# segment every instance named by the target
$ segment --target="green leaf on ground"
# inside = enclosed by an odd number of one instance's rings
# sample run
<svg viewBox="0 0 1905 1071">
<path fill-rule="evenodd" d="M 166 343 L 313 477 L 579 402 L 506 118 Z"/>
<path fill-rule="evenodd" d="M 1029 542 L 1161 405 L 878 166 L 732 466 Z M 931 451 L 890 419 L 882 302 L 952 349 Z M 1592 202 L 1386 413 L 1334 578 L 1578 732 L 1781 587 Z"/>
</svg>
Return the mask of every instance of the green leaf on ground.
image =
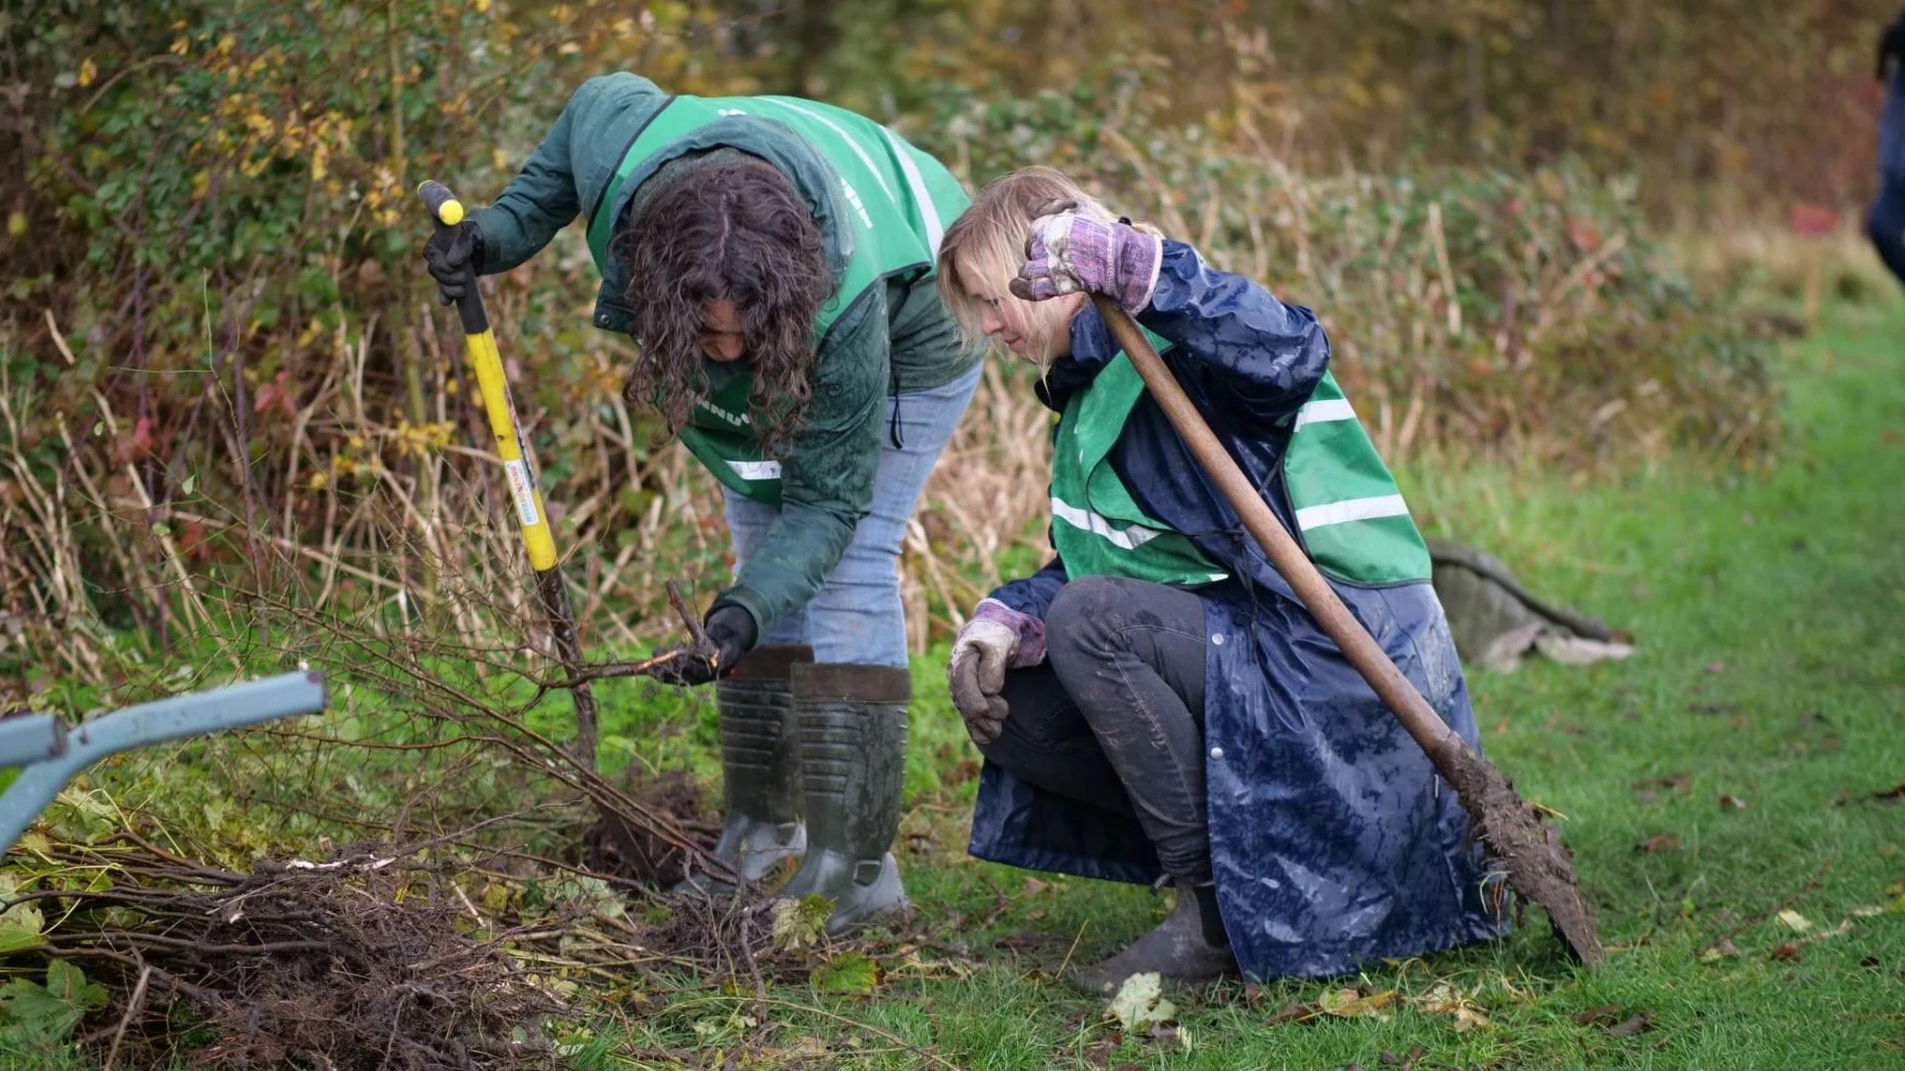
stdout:
<svg viewBox="0 0 1905 1071">
<path fill-rule="evenodd" d="M 38 946 L 43 943 L 44 918 L 39 908 L 30 902 L 13 905 L 0 914 L 0 956 L 5 956 Z M 0 879 L 0 899 L 7 899 L 15 895 L 15 887 L 11 881 Z"/>
</svg>

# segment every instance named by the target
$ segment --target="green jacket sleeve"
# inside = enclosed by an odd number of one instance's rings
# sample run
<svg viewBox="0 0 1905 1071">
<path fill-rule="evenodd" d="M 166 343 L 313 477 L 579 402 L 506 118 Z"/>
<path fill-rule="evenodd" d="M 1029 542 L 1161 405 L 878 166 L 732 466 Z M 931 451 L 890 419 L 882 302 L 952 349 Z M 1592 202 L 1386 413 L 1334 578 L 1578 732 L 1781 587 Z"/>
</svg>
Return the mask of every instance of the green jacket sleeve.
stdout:
<svg viewBox="0 0 1905 1071">
<path fill-rule="evenodd" d="M 492 204 L 470 214 L 485 235 L 480 270 L 487 275 L 509 270 L 536 254 L 563 228 L 587 210 L 594 211 L 637 133 L 670 98 L 649 80 L 624 71 L 589 79 L 577 87 L 527 163 Z"/>
<path fill-rule="evenodd" d="M 573 96 L 519 174 L 490 205 L 471 214 L 484 236 L 480 272 L 493 275 L 516 267 L 541 250 L 559 230 L 574 220 L 581 211 L 573 162 L 571 139 L 584 94 L 580 91 Z"/>
<path fill-rule="evenodd" d="M 779 618 L 807 603 L 840 561 L 860 519 L 870 511 L 882 442 L 890 373 L 889 340 L 884 286 L 874 285 L 861 295 L 834 325 L 821 352 L 811 403 L 782 463 L 781 511 L 723 599 L 748 608 L 764 635 Z"/>
</svg>

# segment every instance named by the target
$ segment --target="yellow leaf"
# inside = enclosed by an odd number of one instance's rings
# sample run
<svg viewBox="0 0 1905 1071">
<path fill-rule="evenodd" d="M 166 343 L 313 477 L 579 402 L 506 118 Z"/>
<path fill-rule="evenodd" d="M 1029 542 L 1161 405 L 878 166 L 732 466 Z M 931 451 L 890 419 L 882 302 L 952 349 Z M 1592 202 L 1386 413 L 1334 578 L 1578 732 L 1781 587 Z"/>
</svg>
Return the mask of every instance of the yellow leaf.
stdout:
<svg viewBox="0 0 1905 1071">
<path fill-rule="evenodd" d="M 1364 996 L 1351 987 L 1325 992 L 1319 1001 L 1320 1008 L 1328 1014 L 1341 1017 L 1376 1016 L 1387 1018 L 1389 1013 L 1383 1010 L 1395 1000 L 1394 991 L 1384 991 Z"/>
<path fill-rule="evenodd" d="M 1779 921 L 1794 931 L 1802 933 L 1812 928 L 1812 923 L 1798 912 L 1789 909 L 1780 911 L 1777 917 Z"/>
<path fill-rule="evenodd" d="M 82 87 L 89 86 L 97 76 L 98 70 L 93 60 L 89 57 L 82 61 L 77 76 L 78 85 Z"/>
<path fill-rule="evenodd" d="M 1464 1006 L 1457 1009 L 1455 1016 L 1454 1028 L 1457 1033 L 1464 1033 L 1473 1028 L 1480 1027 L 1488 1027 L 1492 1024 L 1483 1014 L 1470 1007 Z"/>
</svg>

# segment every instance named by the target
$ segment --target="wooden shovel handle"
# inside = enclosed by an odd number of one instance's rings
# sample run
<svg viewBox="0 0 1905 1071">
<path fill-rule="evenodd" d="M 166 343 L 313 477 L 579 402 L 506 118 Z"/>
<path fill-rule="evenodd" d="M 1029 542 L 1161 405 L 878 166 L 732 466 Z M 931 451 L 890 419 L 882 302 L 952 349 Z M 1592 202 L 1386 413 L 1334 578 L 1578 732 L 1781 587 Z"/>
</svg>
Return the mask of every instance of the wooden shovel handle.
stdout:
<svg viewBox="0 0 1905 1071">
<path fill-rule="evenodd" d="M 1452 775 L 1453 753 L 1466 749 L 1465 743 L 1453 732 L 1354 616 L 1262 498 L 1199 413 L 1131 316 L 1111 297 L 1093 293 L 1093 304 L 1204 472 L 1236 512 L 1245 527 L 1317 622 L 1430 758 L 1446 780 Z"/>
</svg>

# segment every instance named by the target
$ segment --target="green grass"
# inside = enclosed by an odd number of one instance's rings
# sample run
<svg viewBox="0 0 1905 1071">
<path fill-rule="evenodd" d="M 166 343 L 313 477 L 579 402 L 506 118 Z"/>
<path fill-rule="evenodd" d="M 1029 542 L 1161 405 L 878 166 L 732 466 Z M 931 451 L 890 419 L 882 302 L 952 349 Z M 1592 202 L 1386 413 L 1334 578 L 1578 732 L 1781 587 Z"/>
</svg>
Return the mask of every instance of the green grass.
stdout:
<svg viewBox="0 0 1905 1071">
<path fill-rule="evenodd" d="M 1123 1038 L 1102 1024 L 1103 1003 L 1076 996 L 1055 979 L 1063 963 L 1103 956 L 1157 921 L 1165 906 L 1140 889 L 1039 875 L 971 861 L 962 850 L 973 787 L 957 766 L 973 755 L 942 692 L 938 652 L 920 662 L 909 783 L 907 883 L 920 912 L 911 932 L 873 947 L 891 974 L 872 998 L 822 996 L 799 984 L 774 987 L 767 1006 L 698 978 L 617 1027 L 605 1028 L 577 1061 L 586 1068 L 667 1066 L 666 1049 L 688 1065 L 1013 1068 L 1373 1067 L 1422 1047 L 1417 1067 L 1905 1068 L 1905 802 L 1874 797 L 1905 780 L 1905 411 L 1905 306 L 1833 309 L 1818 333 L 1786 354 L 1788 442 L 1770 473 L 1746 476 L 1688 457 L 1610 485 L 1579 487 L 1560 475 L 1493 469 L 1404 473 L 1410 494 L 1439 531 L 1485 545 L 1556 600 L 1601 614 L 1637 637 L 1632 660 L 1584 668 L 1533 664 L 1512 675 L 1471 675 L 1486 748 L 1526 796 L 1556 808 L 1610 950 L 1603 968 L 1583 971 L 1560 959 L 1537 912 L 1504 944 L 1370 969 L 1360 978 L 1228 988 L 1180 1001 L 1176 1036 Z M 1276 1010 L 1355 983 L 1396 995 L 1386 1015 L 1273 1023 Z M 911 942 L 972 968 L 961 976 L 918 977 L 903 964 Z M 1455 1016 L 1422 999 L 1440 983 L 1463 995 L 1488 1023 L 1458 1033 Z M 708 760 L 705 734 L 688 734 L 649 761 Z M 1787 903 L 1812 929 L 1803 935 L 1775 917 Z M 1621 1009 L 1585 1024 L 1575 1017 L 1608 1004 Z M 1699 954 L 1729 932 L 1731 955 Z M 1644 1013 L 1646 1030 L 1607 1029 Z"/>
<path fill-rule="evenodd" d="M 905 930 L 854 944 L 887 970 L 870 997 L 820 993 L 796 970 L 779 972 L 764 1002 L 726 976 L 634 975 L 590 1005 L 599 1011 L 572 1062 L 581 1071 L 639 1068 L 1310 1068 L 1383 1067 L 1385 1053 L 1419 1068 L 1905 1068 L 1905 801 L 1874 796 L 1905 781 L 1905 507 L 1905 380 L 1894 340 L 1905 337 L 1905 305 L 1834 307 L 1821 331 L 1785 354 L 1787 442 L 1770 470 L 1747 475 L 1689 456 L 1610 483 L 1517 467 L 1422 468 L 1400 474 L 1417 511 L 1436 532 L 1478 543 L 1505 559 L 1540 592 L 1633 631 L 1639 650 L 1631 660 L 1585 668 L 1535 663 L 1512 675 L 1471 674 L 1486 749 L 1526 795 L 1567 815 L 1562 830 L 1611 950 L 1605 967 L 1584 972 L 1561 958 L 1538 911 L 1505 942 L 1404 963 L 1374 964 L 1361 977 L 1223 988 L 1177 1000 L 1177 1030 L 1162 1036 L 1125 1036 L 1106 1023 L 1104 1003 L 1076 995 L 1060 981 L 1065 965 L 1103 957 L 1159 921 L 1168 902 L 1138 888 L 1019 871 L 969 859 L 964 850 L 978 764 L 942 686 L 943 648 L 918 660 L 901 855 L 917 916 Z M 610 680 L 599 683 L 605 765 L 692 771 L 714 788 L 718 771 L 710 698 Z M 130 801 L 189 812 L 225 804 L 222 784 L 135 767 L 120 786 Z M 1382 1014 L 1288 1022 L 1278 1011 L 1353 985 L 1384 1000 Z M 0 1035 L 0 1067 L 93 1068 L 92 1061 L 35 1047 L 12 1051 Z M 296 826 L 223 834 L 237 854 L 312 834 Z M 339 696 L 336 704 L 376 733 L 375 698 Z M 567 722 L 567 705 L 550 701 L 535 716 L 552 730 Z M 195 751 L 188 746 L 155 770 L 185 773 Z M 1812 926 L 1804 935 L 1775 917 L 1784 907 Z M 1486 1022 L 1458 1031 L 1455 1002 Z M 1700 955 L 1725 934 L 1730 955 Z M 505 792 L 514 773 L 486 771 Z"/>
</svg>

